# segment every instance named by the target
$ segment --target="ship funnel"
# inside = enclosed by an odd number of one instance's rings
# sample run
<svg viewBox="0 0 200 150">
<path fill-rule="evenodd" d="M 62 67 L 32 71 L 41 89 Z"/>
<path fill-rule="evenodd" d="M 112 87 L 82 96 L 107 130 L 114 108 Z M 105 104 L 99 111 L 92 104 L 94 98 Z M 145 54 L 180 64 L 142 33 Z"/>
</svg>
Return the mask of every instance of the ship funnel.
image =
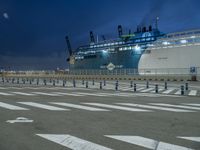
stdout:
<svg viewBox="0 0 200 150">
<path fill-rule="evenodd" d="M 72 55 L 72 51 L 71 46 L 69 39 L 69 37 L 67 35 L 65 38 L 67 45 L 68 50 L 70 57 Z"/>
<path fill-rule="evenodd" d="M 105 41 L 106 41 L 106 39 L 104 35 L 102 35 L 102 40 Z"/>
<path fill-rule="evenodd" d="M 120 25 L 118 25 L 118 31 L 119 37 L 121 37 L 123 33 L 122 28 L 122 26 Z"/>
<path fill-rule="evenodd" d="M 94 36 L 92 31 L 90 31 L 90 41 L 91 43 L 95 43 L 95 41 Z"/>
<path fill-rule="evenodd" d="M 152 30 L 152 26 L 150 24 L 149 28 L 149 32 L 153 31 Z"/>
<path fill-rule="evenodd" d="M 142 32 L 146 32 L 146 27 L 143 27 L 142 30 Z"/>
</svg>

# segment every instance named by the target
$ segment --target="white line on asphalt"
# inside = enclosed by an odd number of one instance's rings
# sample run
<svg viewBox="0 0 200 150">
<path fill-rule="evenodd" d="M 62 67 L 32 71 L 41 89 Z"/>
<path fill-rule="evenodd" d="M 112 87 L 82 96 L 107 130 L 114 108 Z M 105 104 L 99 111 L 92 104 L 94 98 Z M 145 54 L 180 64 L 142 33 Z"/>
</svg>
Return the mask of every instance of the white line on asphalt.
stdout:
<svg viewBox="0 0 200 150">
<path fill-rule="evenodd" d="M 70 109 L 66 109 L 53 106 L 41 104 L 33 102 L 18 102 L 18 103 L 30 106 L 44 109 L 56 111 L 61 111 L 68 110 Z"/>
<path fill-rule="evenodd" d="M 200 107 L 200 104 L 188 103 L 183 103 L 183 105 L 187 105 Z"/>
<path fill-rule="evenodd" d="M 41 137 L 56 143 L 71 149 L 74 150 L 112 150 L 112 149 L 96 144 L 89 141 L 84 140 L 70 135 L 64 134 L 35 134 Z"/>
<path fill-rule="evenodd" d="M 177 138 L 185 139 L 188 140 L 196 142 L 200 142 L 200 137 L 186 137 L 178 136 Z"/>
<path fill-rule="evenodd" d="M 66 103 L 58 102 L 60 103 L 54 102 L 50 102 L 50 103 L 62 106 L 70 107 L 80 109 L 91 111 L 111 111 L 109 110 L 99 108 L 97 108 L 86 106 L 76 104 Z"/>
<path fill-rule="evenodd" d="M 141 88 L 136 89 L 136 91 L 140 91 L 146 89 L 143 87 Z"/>
<path fill-rule="evenodd" d="M 180 108 L 189 109 L 200 110 L 200 108 L 196 107 L 189 106 L 177 105 L 168 104 L 160 103 L 149 103 L 152 105 L 164 106 L 169 107 L 173 107 Z"/>
<path fill-rule="evenodd" d="M 91 96 L 111 96 L 107 94 L 93 93 L 87 93 L 77 92 L 73 92 L 76 94 L 84 95 L 88 96 L 86 95 Z"/>
<path fill-rule="evenodd" d="M 197 94 L 197 90 L 190 90 L 189 94 L 188 95 L 192 96 L 196 96 Z"/>
<path fill-rule="evenodd" d="M 15 95 L 16 94 L 12 94 L 8 93 L 0 92 L 0 95 L 9 96 Z"/>
<path fill-rule="evenodd" d="M 32 93 L 41 95 L 52 96 L 63 96 L 61 95 L 49 93 L 37 92 L 32 92 Z"/>
<path fill-rule="evenodd" d="M 6 89 L 8 88 L 0 87 L 0 89 Z"/>
<path fill-rule="evenodd" d="M 102 107 L 115 109 L 128 111 L 141 112 L 151 112 L 153 111 L 142 109 L 132 108 L 119 106 L 115 105 L 111 105 L 98 103 L 82 103 L 88 105 L 89 105 Z"/>
<path fill-rule="evenodd" d="M 53 93 L 61 95 L 72 96 L 85 96 L 83 95 L 71 93 L 67 93 L 57 92 L 53 92 Z"/>
<path fill-rule="evenodd" d="M 157 141 L 152 139 L 146 138 L 139 136 L 128 136 L 112 135 L 104 135 L 107 137 L 118 140 L 132 144 L 143 147 L 154 150 L 192 150 L 192 149 L 185 147 L 181 146 L 168 143 L 166 143 L 161 141 Z"/>
<path fill-rule="evenodd" d="M 175 90 L 176 89 L 168 89 L 162 92 L 164 94 L 168 94 Z"/>
<path fill-rule="evenodd" d="M 20 107 L 18 106 L 11 105 L 6 103 L 0 102 L 0 107 L 1 107 L 12 110 L 28 110 L 30 109 Z"/>
<path fill-rule="evenodd" d="M 154 88 L 150 88 L 142 90 L 139 92 L 148 92 L 154 90 Z"/>
<path fill-rule="evenodd" d="M 10 92 L 12 93 L 21 95 L 30 96 L 34 96 L 35 94 L 26 93 L 20 92 Z"/>
<path fill-rule="evenodd" d="M 181 109 L 168 108 L 164 107 L 152 106 L 139 104 L 127 103 L 115 103 L 117 104 L 126 106 L 130 106 L 144 108 L 154 109 L 167 111 L 178 112 L 195 112 L 193 111 L 192 111 Z"/>
<path fill-rule="evenodd" d="M 180 95 L 181 94 L 181 90 L 179 90 L 173 94 L 177 95 Z"/>
</svg>

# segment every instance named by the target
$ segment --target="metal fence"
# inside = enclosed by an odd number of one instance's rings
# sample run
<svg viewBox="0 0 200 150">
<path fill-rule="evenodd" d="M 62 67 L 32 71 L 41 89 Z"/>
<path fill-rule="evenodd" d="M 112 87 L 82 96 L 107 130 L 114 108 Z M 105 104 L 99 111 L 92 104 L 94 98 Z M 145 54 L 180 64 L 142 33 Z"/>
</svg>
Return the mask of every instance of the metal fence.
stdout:
<svg viewBox="0 0 200 150">
<path fill-rule="evenodd" d="M 194 70 L 191 70 L 191 68 L 176 68 L 158 69 L 116 69 L 111 71 L 109 70 L 92 69 L 88 70 L 71 70 L 67 72 L 65 72 L 65 74 L 74 75 L 152 75 L 150 76 L 155 75 L 155 76 L 162 75 L 196 75 L 200 75 L 200 67 L 198 68 L 194 68 Z"/>
</svg>

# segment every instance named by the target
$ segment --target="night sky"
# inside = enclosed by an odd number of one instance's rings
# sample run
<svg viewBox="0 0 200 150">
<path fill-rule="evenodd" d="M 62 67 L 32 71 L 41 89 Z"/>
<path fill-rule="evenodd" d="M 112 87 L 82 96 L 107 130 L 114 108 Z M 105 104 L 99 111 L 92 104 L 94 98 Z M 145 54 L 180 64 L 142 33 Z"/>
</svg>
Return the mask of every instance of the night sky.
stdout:
<svg viewBox="0 0 200 150">
<path fill-rule="evenodd" d="M 41 70 L 54 69 L 58 67 L 63 69 L 68 67 L 66 60 L 66 49 L 65 36 L 69 34 L 73 49 L 74 49 L 83 44 L 88 44 L 89 40 L 89 32 L 90 30 L 94 31 L 95 35 L 105 35 L 106 38 L 114 38 L 118 36 L 117 27 L 120 23 L 125 31 L 129 29 L 135 30 L 137 25 L 150 25 L 157 16 L 159 16 L 159 28 L 162 32 L 169 33 L 167 32 L 181 31 L 187 29 L 193 29 L 200 28 L 200 0 L 0 0 L 0 68 L 20 70 L 29 69 L 27 70 L 37 69 Z"/>
</svg>

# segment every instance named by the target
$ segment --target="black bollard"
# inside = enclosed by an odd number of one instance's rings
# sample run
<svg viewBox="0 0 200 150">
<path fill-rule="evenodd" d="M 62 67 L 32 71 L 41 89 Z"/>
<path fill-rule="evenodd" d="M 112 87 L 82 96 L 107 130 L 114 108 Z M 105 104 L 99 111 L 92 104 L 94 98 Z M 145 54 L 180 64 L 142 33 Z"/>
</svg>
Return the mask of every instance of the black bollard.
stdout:
<svg viewBox="0 0 200 150">
<path fill-rule="evenodd" d="M 37 79 L 37 85 L 39 85 L 39 79 Z"/>
<path fill-rule="evenodd" d="M 104 86 L 106 86 L 106 81 L 104 79 Z"/>
<path fill-rule="evenodd" d="M 185 86 L 181 85 L 181 95 L 184 95 L 184 87 Z"/>
<path fill-rule="evenodd" d="M 44 80 L 44 84 L 46 87 L 47 83 L 47 80 L 45 78 Z"/>
<path fill-rule="evenodd" d="M 92 85 L 95 85 L 95 83 L 93 79 Z"/>
<path fill-rule="evenodd" d="M 156 83 L 155 88 L 155 93 L 158 93 L 158 85 Z"/>
<path fill-rule="evenodd" d="M 53 86 L 55 86 L 55 80 L 53 80 Z"/>
<path fill-rule="evenodd" d="M 130 82 L 130 86 L 132 89 L 133 85 L 133 81 Z"/>
<path fill-rule="evenodd" d="M 84 85 L 84 80 L 82 80 L 82 85 Z"/>
<path fill-rule="evenodd" d="M 136 92 L 136 83 L 134 83 L 134 92 Z"/>
<path fill-rule="evenodd" d="M 17 80 L 17 84 L 19 84 L 19 77 Z"/>
<path fill-rule="evenodd" d="M 118 89 L 118 85 L 119 87 L 118 82 L 119 81 L 116 81 L 115 85 L 115 89 L 117 92 Z"/>
<path fill-rule="evenodd" d="M 165 82 L 165 85 L 164 86 L 166 91 L 168 89 L 167 84 L 167 82 Z"/>
<path fill-rule="evenodd" d="M 59 79 L 57 79 L 57 84 L 59 84 Z"/>
<path fill-rule="evenodd" d="M 63 88 L 65 85 L 65 80 L 63 80 Z"/>
<path fill-rule="evenodd" d="M 149 81 L 147 81 L 146 84 L 146 88 L 149 88 Z"/>
<path fill-rule="evenodd" d="M 25 84 L 25 79 L 23 79 L 23 84 Z"/>
<path fill-rule="evenodd" d="M 88 88 L 88 81 L 86 81 L 86 88 Z"/>
<path fill-rule="evenodd" d="M 100 89 L 102 89 L 102 81 L 100 81 Z"/>
<path fill-rule="evenodd" d="M 73 86 L 75 89 L 76 85 L 76 82 L 74 78 L 73 82 Z"/>
<path fill-rule="evenodd" d="M 188 88 L 188 83 L 185 83 L 185 89 L 186 91 L 190 88 Z"/>
</svg>

